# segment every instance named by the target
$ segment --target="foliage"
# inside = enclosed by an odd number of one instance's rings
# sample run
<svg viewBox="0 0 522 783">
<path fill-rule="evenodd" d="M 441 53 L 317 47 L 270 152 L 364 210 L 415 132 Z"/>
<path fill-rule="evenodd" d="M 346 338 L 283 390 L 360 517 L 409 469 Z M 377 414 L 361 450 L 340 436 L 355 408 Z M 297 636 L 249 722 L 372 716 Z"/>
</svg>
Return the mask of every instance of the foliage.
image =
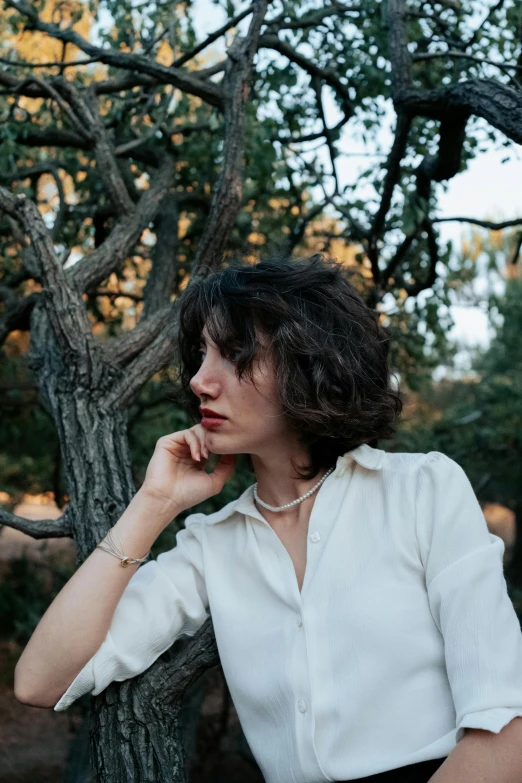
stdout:
<svg viewBox="0 0 522 783">
<path fill-rule="evenodd" d="M 72 564 L 63 563 L 55 554 L 50 554 L 43 561 L 36 560 L 25 555 L 8 560 L 0 582 L 0 626 L 2 639 L 10 639 L 21 645 L 25 646 L 45 611 L 54 598 L 70 578 L 75 570 Z"/>
</svg>

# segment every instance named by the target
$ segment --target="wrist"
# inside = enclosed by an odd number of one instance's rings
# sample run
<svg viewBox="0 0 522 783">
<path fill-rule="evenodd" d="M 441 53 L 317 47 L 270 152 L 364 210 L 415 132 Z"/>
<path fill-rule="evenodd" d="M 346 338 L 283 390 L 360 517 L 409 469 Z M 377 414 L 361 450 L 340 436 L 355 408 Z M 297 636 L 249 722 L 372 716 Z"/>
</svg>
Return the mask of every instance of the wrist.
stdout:
<svg viewBox="0 0 522 783">
<path fill-rule="evenodd" d="M 135 495 L 136 503 L 150 510 L 158 519 L 168 524 L 185 509 L 173 499 L 150 487 L 142 486 Z"/>
<path fill-rule="evenodd" d="M 125 556 L 133 558 L 141 558 L 148 552 L 158 537 L 174 518 L 177 512 L 172 503 L 168 503 L 166 498 L 160 499 L 157 495 L 151 496 L 148 492 L 144 492 L 140 489 L 134 496 L 124 512 L 112 528 L 116 533 L 117 540 L 121 543 L 121 548 Z"/>
</svg>

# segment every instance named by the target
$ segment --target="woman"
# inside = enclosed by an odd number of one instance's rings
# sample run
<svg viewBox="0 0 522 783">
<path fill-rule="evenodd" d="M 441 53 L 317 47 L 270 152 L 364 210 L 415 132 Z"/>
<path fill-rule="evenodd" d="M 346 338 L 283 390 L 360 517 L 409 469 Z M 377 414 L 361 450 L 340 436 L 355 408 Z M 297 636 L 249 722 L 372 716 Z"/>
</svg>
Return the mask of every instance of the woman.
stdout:
<svg viewBox="0 0 522 783">
<path fill-rule="evenodd" d="M 463 468 L 442 453 L 388 453 L 374 446 L 378 439 L 391 437 L 402 407 L 401 395 L 392 387 L 388 362 L 389 340 L 386 332 L 335 263 L 316 255 L 307 260 L 271 259 L 252 265 L 235 264 L 187 287 L 180 306 L 179 352 L 185 404 L 198 422 L 189 429 L 159 438 L 142 486 L 117 523 L 48 608 L 16 667 L 15 692 L 21 701 L 62 710 L 83 693 L 98 694 L 110 683 L 143 673 L 182 634 L 194 635 L 211 613 L 222 666 L 243 730 L 267 783 L 318 783 L 322 781 L 428 781 L 470 727 L 497 732 L 522 711 L 522 635 L 502 574 L 503 540 L 491 534 Z M 191 513 L 177 536 L 177 546 L 139 568 L 154 540 L 176 515 L 218 493 L 232 475 L 237 453 L 248 454 L 257 482 L 214 514 Z M 57 656 L 62 627 L 68 628 L 68 648 Z M 222 455 L 212 473 L 203 469 L 210 454 Z"/>
</svg>

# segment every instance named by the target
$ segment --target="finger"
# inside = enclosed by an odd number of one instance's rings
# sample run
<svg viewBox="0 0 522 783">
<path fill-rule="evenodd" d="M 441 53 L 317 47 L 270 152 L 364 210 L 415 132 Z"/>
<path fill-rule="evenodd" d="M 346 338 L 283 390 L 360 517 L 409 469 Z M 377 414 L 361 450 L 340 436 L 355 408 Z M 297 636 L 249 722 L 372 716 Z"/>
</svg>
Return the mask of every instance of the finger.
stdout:
<svg viewBox="0 0 522 783">
<path fill-rule="evenodd" d="M 193 460 L 200 462 L 201 460 L 201 455 L 199 443 L 199 440 L 195 434 L 195 433 L 190 430 L 188 430 L 185 434 L 186 441 L 189 446 Z"/>
<path fill-rule="evenodd" d="M 195 426 L 193 431 L 197 436 L 200 444 L 201 452 L 205 457 L 207 460 L 210 453 L 205 441 L 206 437 L 206 430 L 199 424 Z"/>
<path fill-rule="evenodd" d="M 223 486 L 228 479 L 233 475 L 235 468 L 235 454 L 228 454 L 224 455 L 221 455 L 220 458 L 212 472 L 208 474 L 211 478 L 216 477 L 219 483 L 219 486 Z"/>
</svg>

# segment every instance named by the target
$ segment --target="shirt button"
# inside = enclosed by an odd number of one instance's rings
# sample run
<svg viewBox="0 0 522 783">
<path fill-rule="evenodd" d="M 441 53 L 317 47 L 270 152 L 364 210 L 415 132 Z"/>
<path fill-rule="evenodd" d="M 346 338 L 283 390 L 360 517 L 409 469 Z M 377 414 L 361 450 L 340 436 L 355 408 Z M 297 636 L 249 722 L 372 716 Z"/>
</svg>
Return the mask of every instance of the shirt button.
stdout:
<svg viewBox="0 0 522 783">
<path fill-rule="evenodd" d="M 302 627 L 303 623 L 301 615 L 298 615 L 296 620 L 297 624 L 298 627 Z"/>
<path fill-rule="evenodd" d="M 320 536 L 319 532 L 316 531 L 310 534 L 310 540 L 315 543 L 320 541 Z"/>
<path fill-rule="evenodd" d="M 298 702 L 298 706 L 299 710 L 303 713 L 306 712 L 307 706 L 307 704 L 305 700 L 301 698 Z"/>
</svg>

